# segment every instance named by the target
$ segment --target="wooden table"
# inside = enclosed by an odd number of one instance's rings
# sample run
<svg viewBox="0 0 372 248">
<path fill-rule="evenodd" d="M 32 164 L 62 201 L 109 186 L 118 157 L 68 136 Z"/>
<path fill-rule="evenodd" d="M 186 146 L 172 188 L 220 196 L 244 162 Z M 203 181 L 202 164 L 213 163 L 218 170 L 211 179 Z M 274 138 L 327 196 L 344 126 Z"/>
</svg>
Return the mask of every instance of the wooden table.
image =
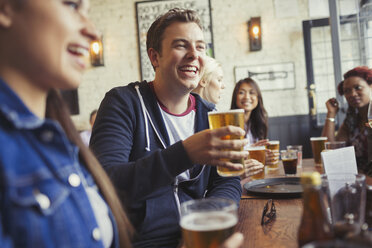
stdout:
<svg viewBox="0 0 372 248">
<path fill-rule="evenodd" d="M 302 214 L 302 199 L 274 199 L 276 210 L 276 220 L 267 225 L 261 227 L 261 219 L 263 208 L 267 201 L 267 199 L 260 197 L 249 196 L 243 188 L 243 195 L 240 202 L 239 213 L 239 221 L 236 230 L 243 233 L 245 238 L 243 248 L 257 247 L 261 248 L 268 247 L 284 248 L 298 247 L 297 240 L 297 234 Z M 298 177 L 302 171 L 311 171 L 318 170 L 314 165 L 313 159 L 304 159 L 302 169 L 298 170 Z M 279 170 L 270 172 L 267 177 L 279 177 L 285 175 L 281 165 L 279 165 Z M 372 179 L 370 176 L 367 180 L 367 184 L 372 184 Z M 242 180 L 242 185 L 249 180 L 250 179 Z"/>
</svg>

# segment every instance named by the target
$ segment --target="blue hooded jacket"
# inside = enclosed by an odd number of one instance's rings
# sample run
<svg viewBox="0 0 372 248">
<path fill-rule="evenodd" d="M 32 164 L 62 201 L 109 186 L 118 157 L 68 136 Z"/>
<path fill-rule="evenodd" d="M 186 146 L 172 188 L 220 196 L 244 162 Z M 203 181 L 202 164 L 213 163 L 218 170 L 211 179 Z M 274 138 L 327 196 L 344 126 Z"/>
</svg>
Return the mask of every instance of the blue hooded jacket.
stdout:
<svg viewBox="0 0 372 248">
<path fill-rule="evenodd" d="M 134 247 L 177 247 L 181 237 L 179 222 L 179 204 L 187 200 L 206 197 L 217 197 L 231 199 L 238 204 L 241 196 L 241 186 L 239 177 L 222 177 L 218 175 L 215 166 L 199 165 L 194 165 L 188 156 L 181 141 L 171 144 L 155 95 L 148 82 L 132 83 L 127 86 L 114 88 L 107 93 L 100 106 L 93 129 L 90 144 L 91 148 L 111 178 L 137 232 L 134 242 Z M 209 128 L 207 112 L 214 110 L 214 105 L 205 101 L 195 94 L 196 103 L 195 132 Z M 189 169 L 190 173 L 190 180 L 177 182 L 176 176 Z"/>
</svg>

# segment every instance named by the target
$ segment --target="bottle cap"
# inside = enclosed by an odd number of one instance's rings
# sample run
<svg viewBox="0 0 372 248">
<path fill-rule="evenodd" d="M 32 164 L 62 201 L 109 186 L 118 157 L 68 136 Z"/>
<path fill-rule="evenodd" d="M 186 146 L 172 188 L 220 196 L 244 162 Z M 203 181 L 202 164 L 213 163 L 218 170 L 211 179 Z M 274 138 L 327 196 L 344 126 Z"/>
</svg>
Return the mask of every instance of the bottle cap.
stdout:
<svg viewBox="0 0 372 248">
<path fill-rule="evenodd" d="M 317 186 L 321 185 L 321 178 L 319 172 L 303 172 L 301 175 L 301 184 L 313 185 Z"/>
</svg>

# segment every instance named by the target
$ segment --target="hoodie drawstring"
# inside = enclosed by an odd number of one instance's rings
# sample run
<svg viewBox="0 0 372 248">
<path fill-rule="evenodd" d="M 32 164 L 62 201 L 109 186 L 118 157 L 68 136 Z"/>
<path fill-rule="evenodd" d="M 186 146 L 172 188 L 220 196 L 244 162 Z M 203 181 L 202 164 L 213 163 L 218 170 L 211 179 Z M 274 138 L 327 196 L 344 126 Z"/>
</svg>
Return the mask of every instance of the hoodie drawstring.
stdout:
<svg viewBox="0 0 372 248">
<path fill-rule="evenodd" d="M 145 126 L 146 140 L 147 144 L 145 148 L 146 151 L 150 151 L 150 141 L 148 125 L 148 121 L 149 121 L 162 145 L 165 150 L 166 146 L 158 132 L 154 125 L 150 116 L 148 112 L 144 103 L 143 98 L 140 92 L 139 87 L 138 85 L 135 85 L 135 88 L 138 96 L 140 100 L 142 110 L 145 122 Z"/>
</svg>

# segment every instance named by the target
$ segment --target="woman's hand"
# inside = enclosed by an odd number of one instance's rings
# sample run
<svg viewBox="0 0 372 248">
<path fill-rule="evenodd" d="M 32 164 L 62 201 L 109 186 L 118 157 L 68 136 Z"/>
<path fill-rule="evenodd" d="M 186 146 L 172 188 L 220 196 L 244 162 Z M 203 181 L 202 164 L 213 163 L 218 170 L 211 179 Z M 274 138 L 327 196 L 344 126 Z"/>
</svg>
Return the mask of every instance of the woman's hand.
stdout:
<svg viewBox="0 0 372 248">
<path fill-rule="evenodd" d="M 243 177 L 249 177 L 259 173 L 264 169 L 264 165 L 260 162 L 254 159 L 246 159 L 245 161 L 244 159 L 245 169 L 245 173 Z"/>
<path fill-rule="evenodd" d="M 332 118 L 334 118 L 336 115 L 339 109 L 339 105 L 337 100 L 335 99 L 337 98 L 330 98 L 326 103 L 326 107 L 328 112 L 327 117 Z"/>
<path fill-rule="evenodd" d="M 269 144 L 269 139 L 262 139 L 264 140 L 259 140 L 259 141 L 251 145 L 252 146 L 265 146 Z"/>
<path fill-rule="evenodd" d="M 268 165 L 273 165 L 278 163 L 279 161 L 279 150 L 274 150 L 266 149 L 265 158 L 265 164 Z"/>
</svg>

